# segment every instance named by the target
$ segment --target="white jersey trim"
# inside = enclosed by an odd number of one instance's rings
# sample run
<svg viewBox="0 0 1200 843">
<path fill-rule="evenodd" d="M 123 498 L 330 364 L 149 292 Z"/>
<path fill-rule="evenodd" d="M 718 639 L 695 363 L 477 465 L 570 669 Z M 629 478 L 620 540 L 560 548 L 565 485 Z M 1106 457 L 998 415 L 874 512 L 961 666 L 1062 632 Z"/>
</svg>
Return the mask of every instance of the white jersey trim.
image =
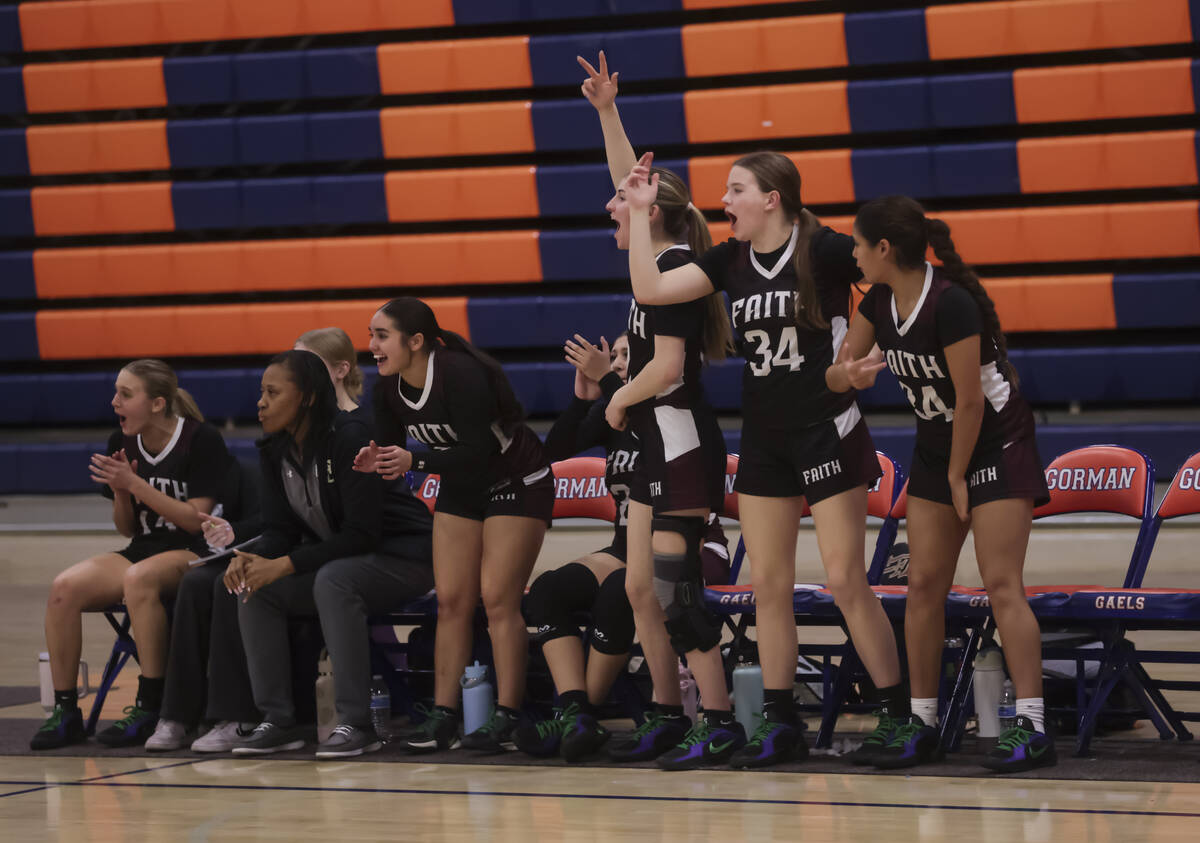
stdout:
<svg viewBox="0 0 1200 843">
<path fill-rule="evenodd" d="M 900 323 L 896 306 L 894 291 L 891 297 L 891 314 L 899 336 L 904 336 L 914 323 L 919 314 L 931 288 L 933 271 L 933 266 L 926 261 L 926 273 L 922 291 L 915 307 L 903 324 Z"/>
<path fill-rule="evenodd" d="M 430 352 L 427 363 L 427 367 L 425 383 L 421 396 L 418 401 L 414 403 L 408 400 L 400 386 L 403 381 L 399 377 L 397 383 L 398 393 L 402 401 L 410 408 L 416 410 L 422 409 L 425 405 L 431 393 L 434 376 L 434 359 L 437 352 L 435 350 Z"/>
<path fill-rule="evenodd" d="M 665 253 L 672 250 L 687 250 L 691 248 L 686 244 L 674 244 L 664 249 L 654 256 L 655 262 Z"/>
<path fill-rule="evenodd" d="M 769 280 L 773 280 L 782 270 L 793 255 L 798 241 L 799 229 L 798 224 L 794 224 L 787 248 L 770 271 L 764 269 L 758 261 L 752 245 L 749 250 L 751 263 L 759 274 Z"/>
<path fill-rule="evenodd" d="M 669 462 L 684 454 L 700 447 L 700 441 L 693 414 L 691 409 L 657 406 L 654 411 L 664 449 L 664 460 Z"/>
<path fill-rule="evenodd" d="M 145 461 L 151 465 L 157 465 L 161 462 L 169 455 L 180 439 L 184 423 L 184 419 L 181 415 L 177 420 L 176 428 L 169 442 L 157 456 L 152 456 L 146 451 L 140 432 L 137 436 L 137 440 L 138 448 Z"/>
<path fill-rule="evenodd" d="M 836 362 L 842 344 L 848 332 L 848 324 L 846 318 L 841 316 L 835 316 L 830 320 L 831 324 L 831 329 L 833 358 Z"/>
<path fill-rule="evenodd" d="M 834 422 L 838 433 L 839 439 L 843 439 L 851 432 L 861 419 L 861 414 L 856 402 L 844 411 L 834 418 Z"/>
<path fill-rule="evenodd" d="M 999 412 L 1007 405 L 1011 392 L 1011 388 L 1008 382 L 998 370 L 997 365 L 994 361 L 981 365 L 981 386 L 984 394 L 994 411 Z"/>
</svg>

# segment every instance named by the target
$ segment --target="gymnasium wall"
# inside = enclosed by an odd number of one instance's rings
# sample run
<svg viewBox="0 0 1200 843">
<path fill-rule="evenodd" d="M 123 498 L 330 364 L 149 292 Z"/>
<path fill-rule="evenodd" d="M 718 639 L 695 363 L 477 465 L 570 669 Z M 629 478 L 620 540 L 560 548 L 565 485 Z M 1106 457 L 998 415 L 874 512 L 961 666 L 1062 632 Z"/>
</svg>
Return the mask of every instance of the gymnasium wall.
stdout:
<svg viewBox="0 0 1200 843">
<path fill-rule="evenodd" d="M 621 329 L 628 302 L 626 266 L 602 206 L 611 194 L 597 117 L 577 89 L 583 75 L 573 57 L 605 51 L 620 76 L 622 119 L 635 145 L 686 177 L 718 240 L 729 235 L 719 205 L 729 164 L 740 153 L 767 146 L 791 154 L 803 174 L 805 202 L 829 224 L 847 231 L 858 202 L 891 192 L 913 194 L 951 225 L 960 253 L 979 267 L 1007 330 L 1024 392 L 1037 406 L 1192 407 L 1200 400 L 1200 192 L 1197 188 L 1200 0 L 1029 0 L 930 4 L 883 0 L 858 13 L 831 2 L 764 3 L 729 0 L 253 0 L 53 0 L 0 4 L 0 390 L 0 425 L 18 429 L 107 424 L 113 371 L 135 355 L 169 358 L 212 419 L 252 421 L 261 361 L 311 327 L 339 324 L 365 349 L 367 319 L 382 300 L 404 292 L 434 302 L 442 323 L 498 353 L 531 414 L 550 417 L 568 403 L 572 376 L 558 350 L 569 333 L 612 336 Z M 0 491 L 53 491 L 37 466 L 94 444 L 35 441 L 0 443 Z M 1168 470 L 1200 446 L 1200 423 L 1141 424 L 1135 437 Z M 739 365 L 713 365 L 707 375 L 711 399 L 724 412 L 738 408 Z M 903 398 L 891 379 L 861 397 L 865 407 L 900 408 Z M 907 440 L 896 439 L 894 455 L 905 461 Z"/>
</svg>

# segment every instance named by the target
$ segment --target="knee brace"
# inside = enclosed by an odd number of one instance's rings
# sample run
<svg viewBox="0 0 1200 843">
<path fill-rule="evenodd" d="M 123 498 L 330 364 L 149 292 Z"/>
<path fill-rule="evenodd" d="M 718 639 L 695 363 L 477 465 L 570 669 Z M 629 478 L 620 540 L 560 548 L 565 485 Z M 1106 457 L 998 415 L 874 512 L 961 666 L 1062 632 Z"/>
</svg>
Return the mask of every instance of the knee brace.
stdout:
<svg viewBox="0 0 1200 843">
<path fill-rule="evenodd" d="M 631 649 L 634 637 L 635 628 L 633 612 L 625 588 L 625 569 L 622 568 L 609 574 L 601 584 L 591 610 L 593 628 L 590 645 L 598 652 L 609 655 L 623 655 Z"/>
<path fill-rule="evenodd" d="M 719 619 L 705 608 L 703 601 L 702 565 L 700 553 L 707 522 L 701 517 L 659 516 L 652 521 L 653 532 L 674 532 L 684 539 L 686 549 L 683 554 L 675 554 L 655 552 L 653 558 L 654 577 L 653 582 L 656 596 L 666 615 L 666 626 L 673 648 L 681 655 L 694 650 L 707 651 L 720 642 L 721 625 Z"/>
<path fill-rule="evenodd" d="M 523 604 L 525 618 L 528 624 L 537 628 L 535 639 L 542 643 L 567 636 L 579 634 L 579 628 L 572 619 L 576 613 L 590 610 L 599 590 L 599 584 L 590 569 L 579 563 L 571 563 L 554 570 L 543 573 L 533 582 Z"/>
</svg>

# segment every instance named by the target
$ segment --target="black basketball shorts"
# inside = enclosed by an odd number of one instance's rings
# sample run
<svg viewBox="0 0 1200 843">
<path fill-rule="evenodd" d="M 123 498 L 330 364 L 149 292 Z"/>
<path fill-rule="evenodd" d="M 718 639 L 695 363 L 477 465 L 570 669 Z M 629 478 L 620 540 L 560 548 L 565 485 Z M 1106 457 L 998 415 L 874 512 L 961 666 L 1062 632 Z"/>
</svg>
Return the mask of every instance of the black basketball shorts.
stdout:
<svg viewBox="0 0 1200 843">
<path fill-rule="evenodd" d="M 630 499 L 651 506 L 655 514 L 695 509 L 721 512 L 724 502 L 726 455 L 724 438 L 714 412 L 706 404 L 696 408 L 657 406 L 642 418 L 635 429 L 640 445 L 640 455 L 630 485 Z"/>
<path fill-rule="evenodd" d="M 1010 441 L 977 448 L 970 461 L 967 475 L 969 508 L 993 501 L 1007 499 L 1033 498 L 1036 507 L 1049 501 L 1049 492 L 1035 438 L 1031 436 L 1023 436 Z M 908 488 L 908 495 L 952 506 L 952 500 L 948 478 L 949 453 L 944 444 L 941 448 L 932 447 L 918 438 L 913 455 Z"/>
<path fill-rule="evenodd" d="M 434 511 L 480 521 L 490 517 L 503 515 L 535 518 L 551 525 L 555 498 L 554 478 L 550 466 L 545 466 L 523 477 L 504 480 L 488 488 L 481 488 L 443 478 L 439 488 Z"/>
</svg>

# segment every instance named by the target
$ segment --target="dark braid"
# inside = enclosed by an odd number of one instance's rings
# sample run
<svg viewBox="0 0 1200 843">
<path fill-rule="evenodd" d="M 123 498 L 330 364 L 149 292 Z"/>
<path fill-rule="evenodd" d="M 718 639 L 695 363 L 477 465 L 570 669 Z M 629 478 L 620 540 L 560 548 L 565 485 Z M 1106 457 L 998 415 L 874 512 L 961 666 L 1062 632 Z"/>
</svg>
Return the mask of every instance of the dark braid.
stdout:
<svg viewBox="0 0 1200 843">
<path fill-rule="evenodd" d="M 926 217 L 926 224 L 928 242 L 938 260 L 942 263 L 943 272 L 951 281 L 967 290 L 975 300 L 985 319 L 997 352 L 997 368 L 1014 386 L 1019 385 L 1019 377 L 1008 356 L 1007 344 L 994 304 L 974 270 L 965 264 L 955 248 L 948 225 L 941 219 Z"/>
</svg>

